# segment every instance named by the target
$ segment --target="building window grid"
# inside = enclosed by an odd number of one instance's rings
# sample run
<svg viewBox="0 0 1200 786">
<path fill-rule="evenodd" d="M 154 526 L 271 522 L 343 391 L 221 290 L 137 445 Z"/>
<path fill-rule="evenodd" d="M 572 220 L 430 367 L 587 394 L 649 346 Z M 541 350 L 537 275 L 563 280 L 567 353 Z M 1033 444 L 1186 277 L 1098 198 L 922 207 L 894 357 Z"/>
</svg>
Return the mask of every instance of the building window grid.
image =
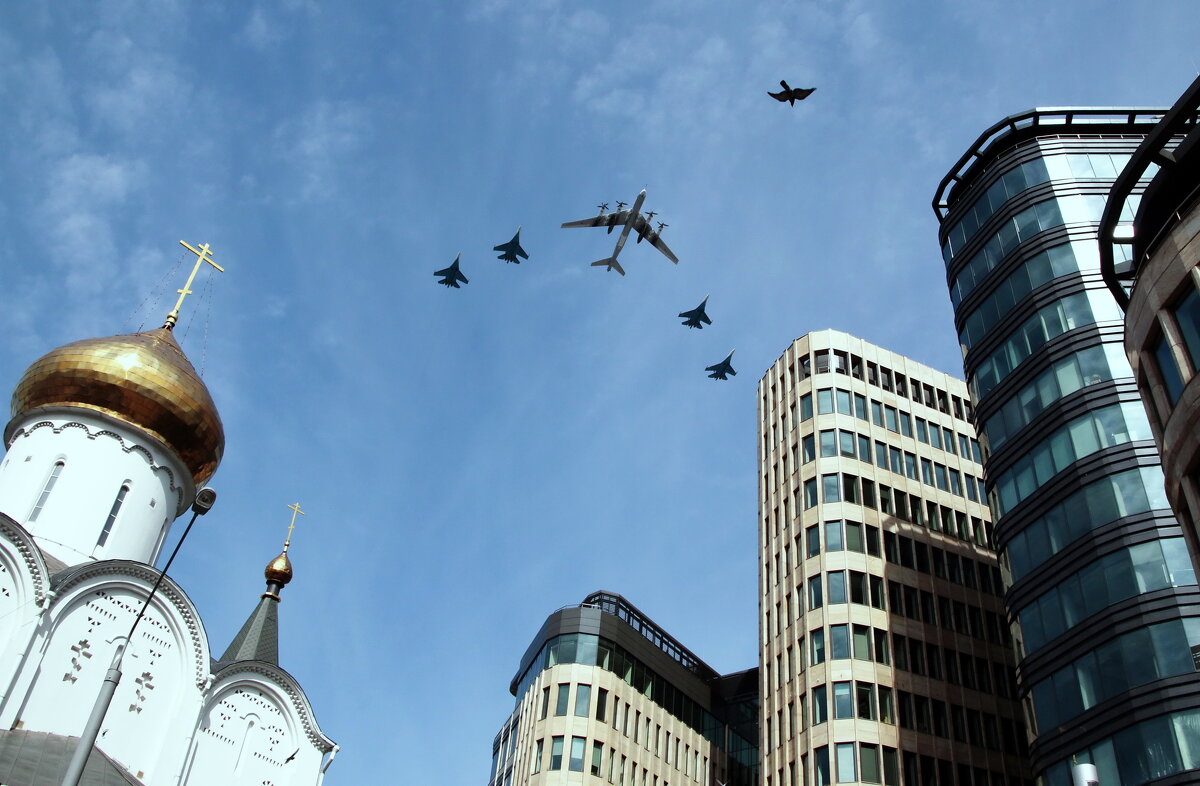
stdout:
<svg viewBox="0 0 1200 786">
<path fill-rule="evenodd" d="M 965 442 L 971 438 L 955 433 L 945 435 L 947 440 L 952 440 L 956 439 L 959 441 L 957 445 L 951 443 L 952 445 L 947 452 L 954 454 L 961 455 L 965 458 L 970 459 L 972 454 L 978 457 L 979 454 L 978 443 L 971 440 L 974 444 L 972 453 L 969 454 Z M 808 539 L 806 553 L 810 556 L 815 556 L 820 553 L 819 534 L 819 529 L 812 527 L 808 527 Z M 829 479 L 827 474 L 826 479 L 821 481 L 821 488 L 823 492 L 828 491 L 825 496 L 836 499 L 836 495 L 833 491 L 833 482 Z M 839 437 L 839 452 L 846 457 L 854 457 L 846 447 L 845 438 Z M 816 654 L 818 651 L 823 652 L 823 642 L 814 650 L 813 661 L 823 660 L 825 656 Z M 921 386 L 917 385 L 913 385 L 914 398 L 920 401 Z M 963 403 L 956 397 L 950 397 L 949 400 L 955 404 L 957 410 Z M 941 409 L 945 410 L 948 408 L 946 403 L 947 399 L 944 395 L 941 398 Z M 821 631 L 817 631 L 818 636 L 810 636 L 810 641 L 814 639 L 822 640 Z M 964 482 L 969 483 L 972 479 L 964 478 Z M 801 557 L 798 549 L 797 556 L 798 562 Z M 967 493 L 975 488 L 973 483 Z M 799 545 L 799 536 L 797 536 L 797 542 Z M 856 442 L 862 442 L 856 438 Z M 844 412 L 841 414 L 852 414 Z M 920 506 L 916 507 L 920 510 Z M 805 717 L 808 713 L 804 713 Z"/>
</svg>

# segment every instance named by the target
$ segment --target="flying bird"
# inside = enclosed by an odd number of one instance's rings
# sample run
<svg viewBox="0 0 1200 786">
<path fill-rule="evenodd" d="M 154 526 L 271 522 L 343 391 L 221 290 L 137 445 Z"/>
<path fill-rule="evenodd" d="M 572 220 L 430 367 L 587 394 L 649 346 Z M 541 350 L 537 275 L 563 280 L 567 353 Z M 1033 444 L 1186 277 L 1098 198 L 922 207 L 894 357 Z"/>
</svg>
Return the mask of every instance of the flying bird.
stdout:
<svg viewBox="0 0 1200 786">
<path fill-rule="evenodd" d="M 731 365 L 731 358 L 736 350 L 732 350 L 724 360 L 717 364 L 708 367 L 704 370 L 714 372 L 708 375 L 711 378 L 721 380 L 727 379 L 727 375 L 732 375 L 736 376 L 736 372 Z"/>
<path fill-rule="evenodd" d="M 464 284 L 469 283 L 468 279 L 461 273 L 459 267 L 461 254 L 459 254 L 451 265 L 447 268 L 434 272 L 434 275 L 443 277 L 438 283 L 448 287 L 459 288 L 459 281 Z"/>
<path fill-rule="evenodd" d="M 786 101 L 793 106 L 796 100 L 803 100 L 809 96 L 817 88 L 791 88 L 785 80 L 781 80 L 780 83 L 784 90 L 777 93 L 768 92 L 768 95 L 780 102 Z"/>
<path fill-rule="evenodd" d="M 711 319 L 707 315 L 705 311 L 708 296 L 706 296 L 700 305 L 691 310 L 679 313 L 678 317 L 685 318 L 682 324 L 690 328 L 703 329 L 702 323 L 712 325 Z"/>
<path fill-rule="evenodd" d="M 521 229 L 520 226 L 511 240 L 506 243 L 501 244 L 493 248 L 493 250 L 502 252 L 497 258 L 507 262 L 519 264 L 518 256 L 526 260 L 529 258 L 527 253 L 522 248 L 519 241 Z"/>
</svg>

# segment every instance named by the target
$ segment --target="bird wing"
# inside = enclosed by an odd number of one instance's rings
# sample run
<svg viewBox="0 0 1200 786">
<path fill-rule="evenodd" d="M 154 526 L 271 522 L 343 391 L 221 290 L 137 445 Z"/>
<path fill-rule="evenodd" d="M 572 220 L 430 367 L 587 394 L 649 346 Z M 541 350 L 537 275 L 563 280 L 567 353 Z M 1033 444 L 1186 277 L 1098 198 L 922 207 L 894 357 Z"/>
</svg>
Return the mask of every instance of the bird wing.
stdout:
<svg viewBox="0 0 1200 786">
<path fill-rule="evenodd" d="M 796 88 L 791 91 L 794 97 L 799 100 L 803 100 L 816 90 L 815 86 L 814 88 Z"/>
<path fill-rule="evenodd" d="M 786 93 L 781 91 L 782 92 L 775 93 L 768 91 L 768 95 L 778 101 L 783 102 L 787 101 L 788 97 Z"/>
</svg>

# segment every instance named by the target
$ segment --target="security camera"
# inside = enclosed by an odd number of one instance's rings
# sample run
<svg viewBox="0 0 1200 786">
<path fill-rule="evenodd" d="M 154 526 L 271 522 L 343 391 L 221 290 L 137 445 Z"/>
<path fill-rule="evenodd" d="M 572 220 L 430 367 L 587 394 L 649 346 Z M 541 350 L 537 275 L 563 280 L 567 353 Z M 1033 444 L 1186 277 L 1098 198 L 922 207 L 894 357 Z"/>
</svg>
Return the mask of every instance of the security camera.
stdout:
<svg viewBox="0 0 1200 786">
<path fill-rule="evenodd" d="M 204 515 L 214 506 L 217 494 L 211 487 L 204 487 L 197 492 L 191 509 L 198 515 Z"/>
</svg>

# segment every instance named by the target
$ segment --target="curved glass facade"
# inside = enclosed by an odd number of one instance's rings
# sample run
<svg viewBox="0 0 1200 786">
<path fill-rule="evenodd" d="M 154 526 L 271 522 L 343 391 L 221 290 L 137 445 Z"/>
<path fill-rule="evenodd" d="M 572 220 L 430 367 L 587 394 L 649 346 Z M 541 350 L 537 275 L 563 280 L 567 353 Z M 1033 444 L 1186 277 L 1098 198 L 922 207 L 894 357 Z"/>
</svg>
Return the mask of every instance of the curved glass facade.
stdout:
<svg viewBox="0 0 1200 786">
<path fill-rule="evenodd" d="M 1133 469 L 1108 475 L 1081 488 L 1046 510 L 1043 514 L 1024 526 L 1005 546 L 1005 557 L 1013 583 L 1019 580 L 1071 544 L 1098 528 L 1124 517 L 1155 510 L 1169 510 L 1160 466 Z"/>
<path fill-rule="evenodd" d="M 1099 195 L 1083 195 L 1076 194 L 1045 200 L 1026 208 L 1015 215 L 968 261 L 951 282 L 952 302 L 959 303 L 988 277 L 992 271 L 1023 242 L 1036 234 L 1059 226 L 1098 221 L 1104 206 L 1104 197 Z"/>
<path fill-rule="evenodd" d="M 1099 264 L 1098 252 L 1094 243 L 1075 242 L 1054 246 L 1031 257 L 1003 281 L 996 286 L 995 290 L 968 315 L 959 334 L 960 341 L 964 354 L 980 339 L 985 335 L 1019 302 L 1033 290 L 1051 280 L 1086 270 L 1098 270 Z"/>
<path fill-rule="evenodd" d="M 1137 595 L 1169 587 L 1196 584 L 1196 579 L 1183 538 L 1169 538 L 1140 544 L 1107 554 L 1067 577 L 1016 613 L 1024 655 L 1033 654 L 1047 643 L 1102 609 Z"/>
<path fill-rule="evenodd" d="M 1056 337 L 1070 330 L 1100 322 L 1121 320 L 1122 313 L 1107 290 L 1084 290 L 1064 297 L 1042 307 L 1013 331 L 1004 343 L 978 364 L 971 380 L 971 390 L 978 400 L 984 397 L 1035 352 Z"/>
<path fill-rule="evenodd" d="M 1091 346 L 1056 361 L 1045 371 L 1010 397 L 999 411 L 985 421 L 984 428 L 989 444 L 989 450 L 995 451 L 1011 436 L 1018 432 L 1056 401 L 1086 386 L 1133 375 L 1127 359 L 1117 344 Z"/>
<path fill-rule="evenodd" d="M 1190 709 L 1153 718 L 1126 728 L 1079 751 L 1071 757 L 1048 768 L 1038 782 L 1039 786 L 1072 786 L 1071 763 L 1093 763 L 1097 768 L 1101 783 L 1105 786 L 1134 786 L 1187 771 L 1200 769 L 1200 709 Z"/>
<path fill-rule="evenodd" d="M 1031 692 L 1037 726 L 1048 729 L 1062 725 L 1086 710 L 1129 689 L 1163 678 L 1195 671 L 1189 648 L 1200 643 L 1200 617 L 1173 620 L 1136 629 L 1106 642 L 1033 686 Z"/>
<path fill-rule="evenodd" d="M 1060 426 L 1027 452 L 1008 469 L 995 479 L 991 499 L 993 510 L 998 516 L 1008 512 L 1060 472 L 1078 460 L 1106 448 L 1134 441 L 1152 439 L 1152 433 L 1140 403 L 1130 403 L 1112 405 L 1086 413 Z"/>
<path fill-rule="evenodd" d="M 1023 587 L 1036 581 L 1036 598 L 1009 610 L 1020 659 L 1036 652 L 1039 661 L 1063 664 L 1050 678 L 1027 666 L 1020 674 L 1038 674 L 1038 685 L 1020 685 L 1022 695 L 1034 691 L 1033 765 L 1049 783 L 1070 783 L 1068 768 L 1044 757 L 1067 734 L 1084 741 L 1099 759 L 1116 749 L 1125 752 L 1100 769 L 1104 785 L 1145 783 L 1147 772 L 1172 773 L 1191 768 L 1189 751 L 1200 750 L 1200 736 L 1171 736 L 1190 720 L 1152 746 L 1142 734 L 1154 724 L 1133 725 L 1134 714 L 1118 710 L 1081 729 L 1071 718 L 1102 701 L 1115 702 L 1140 680 L 1142 694 L 1172 690 L 1161 684 L 1169 671 L 1178 684 L 1178 653 L 1138 673 L 1116 655 L 1143 641 L 1133 634 L 1098 647 L 1091 641 L 1083 648 L 1071 632 L 1084 621 L 1091 632 L 1112 604 L 1121 602 L 1124 625 L 1144 631 L 1142 595 L 1154 592 L 1155 623 L 1184 615 L 1172 609 L 1161 588 L 1197 583 L 1177 523 L 1167 507 L 1160 468 L 1146 466 L 1142 441 L 1153 437 L 1143 406 L 1132 390 L 1132 376 L 1116 331 L 1078 331 L 1068 342 L 1052 340 L 1076 328 L 1124 319 L 1108 289 L 1090 289 L 1098 263 L 1094 232 L 1107 198 L 1103 195 L 1149 126 L 1123 111 L 1087 110 L 1104 117 L 1105 129 L 1078 110 L 1034 110 L 1018 122 L 989 131 L 944 182 L 935 209 L 943 223 L 939 239 L 951 275 L 949 283 L 975 407 L 985 413 L 978 436 L 990 449 L 985 466 L 996 534 L 1012 585 L 1008 598 L 1029 598 Z M 1028 195 L 1012 200 L 1009 186 L 993 184 L 991 173 L 1018 159 Z M 1036 570 L 1069 546 L 1089 555 L 1083 562 L 1052 571 Z M 1091 396 L 1075 395 L 1069 408 L 1053 405 L 1091 385 L 1103 389 L 1105 405 L 1081 413 Z M 1058 494 L 1047 489 L 1083 460 L 1088 472 Z M 1036 363 L 1037 371 L 1023 375 L 1020 386 L 1002 384 L 1023 367 Z M 1135 193 L 1119 220 L 1131 221 L 1139 200 Z M 1043 149 L 1044 170 L 1029 165 L 1033 151 Z M 988 237 L 970 237 L 986 216 Z M 1049 240 L 1046 229 L 1069 227 L 1055 232 L 1049 248 L 1031 244 Z M 964 309 L 965 298 L 986 291 Z M 1013 313 L 1029 314 L 1016 325 Z M 1056 278 L 1065 294 L 1053 291 Z M 992 201 L 1000 190 L 1008 199 Z"/>
<path fill-rule="evenodd" d="M 962 217 L 947 233 L 942 247 L 944 260 L 948 263 L 952 260 L 956 249 L 961 249 L 983 223 L 1011 198 L 1032 187 L 1054 179 L 1075 178 L 1113 177 L 1124 168 L 1132 156 L 1101 153 L 1069 154 L 1044 156 L 1012 167 L 973 202 Z"/>
</svg>

